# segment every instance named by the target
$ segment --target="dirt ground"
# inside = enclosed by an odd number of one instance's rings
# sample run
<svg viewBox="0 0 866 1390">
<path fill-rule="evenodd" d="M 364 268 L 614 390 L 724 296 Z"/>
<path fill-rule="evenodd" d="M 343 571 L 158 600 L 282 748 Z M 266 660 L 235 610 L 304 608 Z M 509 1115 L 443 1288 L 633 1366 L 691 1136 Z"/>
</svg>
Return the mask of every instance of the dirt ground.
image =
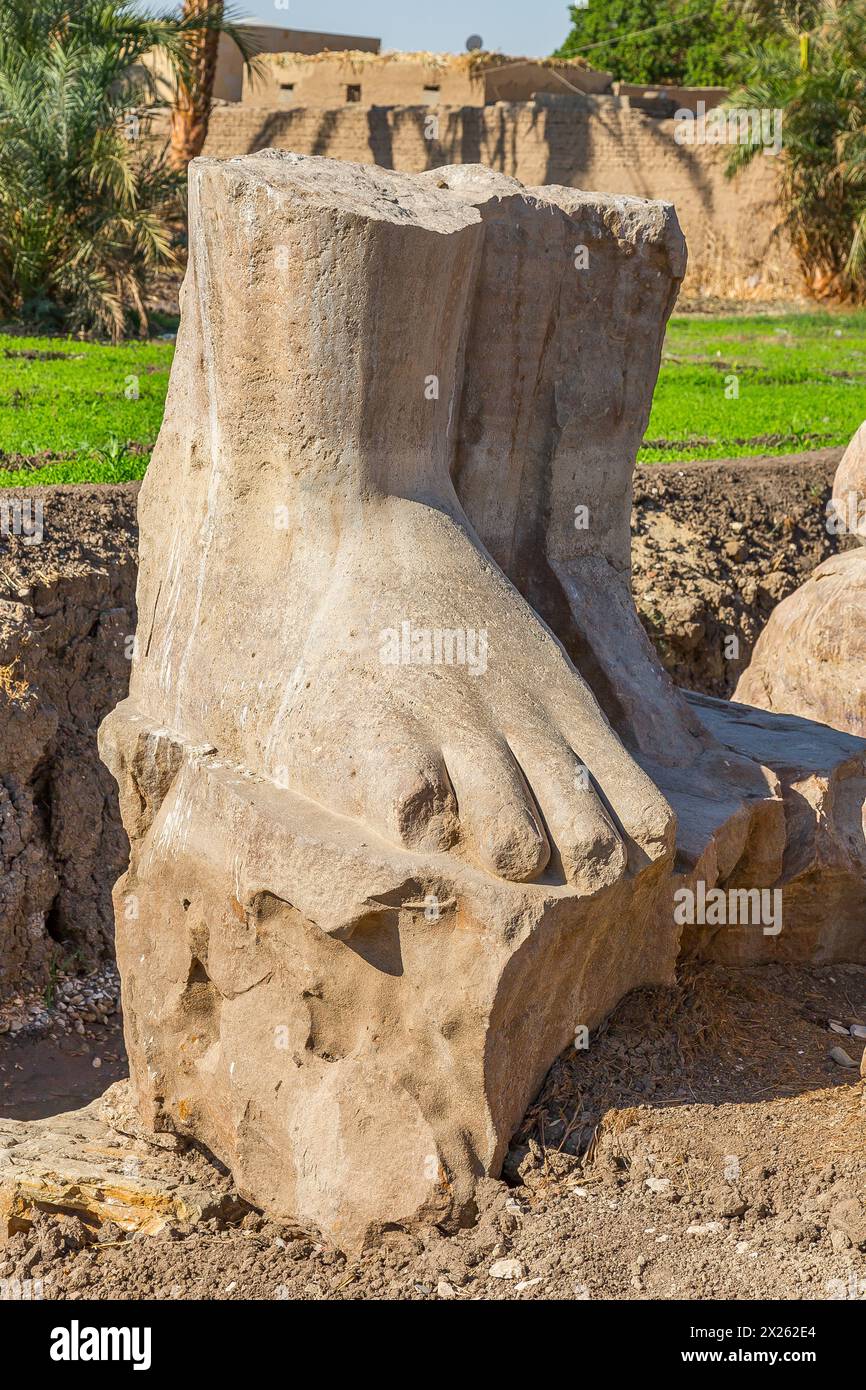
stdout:
<svg viewBox="0 0 866 1390">
<path fill-rule="evenodd" d="M 641 619 L 662 660 L 677 683 L 720 698 L 730 695 L 773 608 L 806 579 L 814 567 L 848 541 L 827 532 L 826 507 L 842 449 L 827 449 L 799 455 L 735 460 L 730 462 L 654 466 L 638 469 L 635 478 L 632 557 L 634 594 Z"/>
<path fill-rule="evenodd" d="M 503 1181 L 486 1183 L 476 1226 L 453 1234 L 392 1232 L 381 1247 L 349 1259 L 313 1234 L 278 1225 L 251 1210 L 234 1226 L 173 1226 L 158 1235 L 129 1237 L 109 1226 L 98 1240 L 75 1218 L 40 1218 L 30 1233 L 16 1235 L 0 1254 L 0 1278 L 41 1280 L 46 1299 L 544 1300 L 605 1299 L 866 1299 L 866 1112 L 859 1068 L 841 1066 L 828 1055 L 838 1044 L 859 1064 L 864 1042 L 829 1029 L 866 1023 L 866 967 L 690 969 L 673 989 L 642 990 L 628 996 L 582 1052 L 569 1051 L 556 1062 L 511 1147 Z M 20 1105 L 32 1091 L 34 1072 L 26 1063 L 34 1042 L 0 1040 L 0 1062 L 12 1078 L 2 1105 Z M 116 1023 L 92 1029 L 99 1052 L 117 1047 Z"/>
</svg>

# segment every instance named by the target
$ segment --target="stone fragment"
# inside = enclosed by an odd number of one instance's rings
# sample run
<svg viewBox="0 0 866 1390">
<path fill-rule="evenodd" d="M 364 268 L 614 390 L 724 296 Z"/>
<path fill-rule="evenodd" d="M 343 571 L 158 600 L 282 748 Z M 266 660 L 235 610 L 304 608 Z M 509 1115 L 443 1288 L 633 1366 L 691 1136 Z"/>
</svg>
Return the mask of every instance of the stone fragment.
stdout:
<svg viewBox="0 0 866 1390">
<path fill-rule="evenodd" d="M 856 1248 L 866 1248 L 866 1204 L 858 1196 L 850 1196 L 834 1202 L 829 1211 L 829 1223 L 831 1230 L 841 1231 Z"/>
<path fill-rule="evenodd" d="M 866 741 L 796 716 L 782 715 L 690 692 L 688 703 L 721 743 L 740 756 L 751 757 L 774 776 L 782 815 L 782 856 L 777 870 L 767 862 L 764 874 L 757 869 L 761 856 L 743 858 L 707 882 L 750 892 L 759 887 L 781 894 L 781 932 L 765 935 L 761 925 L 685 926 L 681 946 L 683 954 L 696 953 L 731 965 L 773 961 L 866 961 Z"/>
<path fill-rule="evenodd" d="M 236 1220 L 247 1210 L 225 1174 L 193 1150 L 183 1158 L 151 1143 L 119 1135 L 102 1116 L 100 1099 L 82 1109 L 42 1120 L 20 1121 L 0 1120 L 0 1243 L 17 1231 L 29 1229 L 35 1215 L 43 1211 L 77 1215 L 94 1230 L 110 1221 L 125 1231 L 155 1234 L 172 1222 L 196 1223 L 210 1219 Z M 106 1094 L 109 1098 L 123 1091 L 127 1083 L 116 1083 Z"/>
<path fill-rule="evenodd" d="M 866 737 L 866 637 L 862 618 L 866 605 L 866 476 L 866 422 L 854 436 L 839 465 L 834 481 L 833 497 L 828 509 L 827 525 L 837 533 L 850 534 L 861 544 L 822 562 L 805 583 L 775 608 L 753 651 L 752 660 L 738 682 L 734 698 L 773 711 L 800 715 Z"/>
<path fill-rule="evenodd" d="M 866 422 L 864 422 L 852 438 L 839 464 L 834 480 L 832 499 L 832 506 L 828 508 L 828 523 L 839 532 L 850 534 L 862 544 L 866 544 Z"/>
<path fill-rule="evenodd" d="M 866 608 L 866 552 L 860 547 L 831 557 L 816 568 L 810 579 L 775 608 L 754 649 L 752 660 L 736 686 L 734 699 L 780 713 L 795 714 L 866 737 L 866 634 L 862 616 Z"/>
<path fill-rule="evenodd" d="M 839 1065 L 845 1068 L 855 1069 L 858 1065 L 843 1048 L 836 1046 L 829 1051 L 829 1057 Z"/>
<path fill-rule="evenodd" d="M 227 162 L 197 161 L 190 173 L 191 252 L 164 424 L 140 497 L 139 637 L 129 697 L 102 726 L 101 749 L 118 782 L 131 864 L 115 895 L 128 1051 L 144 1124 L 196 1138 L 230 1167 L 242 1193 L 269 1212 L 314 1225 L 354 1249 L 387 1224 L 471 1219 L 478 1178 L 498 1173 L 512 1132 L 555 1055 L 633 986 L 670 978 L 677 937 L 668 902 L 675 819 L 667 800 L 623 743 L 561 646 L 480 545 L 452 487 L 465 357 L 480 302 L 475 293 L 488 229 L 477 208 L 425 178 L 272 152 Z M 519 235 L 547 227 L 552 276 L 573 232 L 563 214 L 514 185 L 508 212 Z M 596 465 L 599 507 L 621 541 L 622 479 L 609 492 Z M 544 347 L 527 313 L 527 363 Z"/>
</svg>

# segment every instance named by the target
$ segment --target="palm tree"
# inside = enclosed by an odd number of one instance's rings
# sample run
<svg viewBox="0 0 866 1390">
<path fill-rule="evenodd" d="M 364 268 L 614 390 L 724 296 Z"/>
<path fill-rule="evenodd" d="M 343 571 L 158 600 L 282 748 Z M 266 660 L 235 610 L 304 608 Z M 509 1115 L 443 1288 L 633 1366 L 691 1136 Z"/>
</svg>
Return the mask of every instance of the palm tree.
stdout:
<svg viewBox="0 0 866 1390">
<path fill-rule="evenodd" d="M 253 36 L 234 22 L 223 0 L 183 0 L 180 28 L 182 39 L 181 61 L 174 60 L 176 79 L 176 95 L 172 106 L 170 152 L 171 162 L 175 168 L 185 170 L 190 160 L 201 154 L 206 139 L 213 100 L 213 89 L 220 36 L 225 34 L 237 45 L 248 72 L 256 71 Z"/>
<path fill-rule="evenodd" d="M 782 11 L 777 18 L 777 36 L 751 50 L 749 75 L 742 87 L 729 96 L 729 107 L 783 111 L 780 165 L 781 226 L 788 234 L 808 289 L 814 295 L 861 299 L 866 297 L 866 11 L 861 0 L 821 0 L 808 11 L 809 31 L 802 30 L 804 11 Z M 758 143 L 735 146 L 726 171 L 732 176 L 751 161 L 763 147 Z"/>
<path fill-rule="evenodd" d="M 0 316 L 36 319 L 59 327 L 121 336 L 132 313 L 137 313 L 140 333 L 147 333 L 146 292 L 155 273 L 179 265 L 170 227 L 178 214 L 181 180 L 140 136 L 142 88 L 129 71 L 153 46 L 178 47 L 172 24 L 148 18 L 129 5 L 109 0 L 5 0 L 0 8 Z"/>
<path fill-rule="evenodd" d="M 197 39 L 217 40 L 221 25 L 233 32 L 221 4 L 217 13 L 151 17 L 136 0 L 0 0 L 0 317 L 37 319 L 66 329 L 122 336 L 134 315 L 141 335 L 147 332 L 146 298 L 155 275 L 179 269 L 184 181 L 182 173 L 148 138 L 147 104 L 155 97 L 155 84 L 141 60 L 155 49 L 166 55 L 182 86 L 210 109 L 193 75 Z"/>
</svg>

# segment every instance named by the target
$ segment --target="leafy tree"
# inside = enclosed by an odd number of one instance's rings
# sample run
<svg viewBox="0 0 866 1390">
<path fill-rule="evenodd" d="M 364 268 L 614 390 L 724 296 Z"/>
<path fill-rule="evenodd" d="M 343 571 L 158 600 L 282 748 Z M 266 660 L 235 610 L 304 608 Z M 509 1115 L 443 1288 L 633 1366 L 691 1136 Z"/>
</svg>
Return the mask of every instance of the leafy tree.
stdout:
<svg viewBox="0 0 866 1390">
<path fill-rule="evenodd" d="M 866 299 L 866 11 L 861 0 L 821 0 L 812 13 L 813 29 L 805 36 L 800 28 L 802 16 L 786 15 L 779 21 L 772 41 L 749 48 L 745 81 L 728 99 L 732 107 L 782 111 L 782 149 L 779 157 L 782 222 L 797 255 L 808 289 L 818 295 Z M 760 153 L 760 143 L 734 145 L 727 169 L 731 177 Z"/>
<path fill-rule="evenodd" d="M 146 297 L 156 274 L 179 268 L 178 231 L 181 226 L 184 158 L 176 158 L 174 168 L 147 137 L 146 104 L 155 97 L 154 83 L 141 59 L 155 48 L 165 55 L 177 76 L 179 90 L 199 91 L 195 65 L 198 37 L 230 28 L 222 5 L 176 16 L 148 14 L 137 0 L 0 0 L 0 316 L 39 319 L 58 327 L 122 337 L 135 313 L 141 335 L 147 333 Z"/>
<path fill-rule="evenodd" d="M 594 68 L 611 71 L 616 79 L 637 83 L 690 85 L 728 85 L 737 72 L 740 56 L 754 33 L 754 25 L 763 23 L 761 16 L 745 14 L 743 6 L 727 0 L 619 0 L 588 0 L 587 7 L 570 6 L 572 29 L 556 56 L 567 57 L 582 53 Z"/>
</svg>

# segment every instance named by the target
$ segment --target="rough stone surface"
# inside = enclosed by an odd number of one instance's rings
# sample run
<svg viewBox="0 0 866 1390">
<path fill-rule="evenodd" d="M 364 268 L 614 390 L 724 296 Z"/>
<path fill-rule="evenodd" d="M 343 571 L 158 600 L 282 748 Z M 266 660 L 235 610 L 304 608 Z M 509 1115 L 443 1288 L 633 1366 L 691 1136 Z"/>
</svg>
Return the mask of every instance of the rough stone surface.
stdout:
<svg viewBox="0 0 866 1390">
<path fill-rule="evenodd" d="M 784 782 L 797 780 L 769 731 L 764 759 L 676 691 L 640 626 L 629 591 L 629 522 L 634 454 L 646 423 L 664 326 L 685 267 L 684 243 L 670 206 L 521 185 L 472 165 L 407 176 L 272 152 L 222 164 L 198 160 L 190 170 L 191 252 L 165 421 L 140 498 L 139 634 L 129 696 L 101 726 L 101 751 L 117 780 L 132 859 L 114 894 L 128 1046 L 140 1115 L 148 1128 L 193 1136 L 230 1167 L 241 1193 L 269 1213 L 303 1220 L 353 1250 L 393 1223 L 470 1221 L 479 1180 L 500 1170 L 509 1138 L 555 1056 L 581 1029 L 594 1027 L 628 989 L 669 979 L 678 943 L 671 893 L 680 882 L 778 884 L 795 834 Z M 826 939 L 813 915 L 791 953 L 848 950 L 851 932 Z M 858 746 L 819 759 L 836 793 L 846 758 L 853 787 Z M 574 260 L 576 246 L 589 250 L 589 275 Z M 840 876 L 857 877 L 854 844 Z"/>
<path fill-rule="evenodd" d="M 778 935 L 764 934 L 760 926 L 685 926 L 681 944 L 682 955 L 694 953 L 729 965 L 789 961 L 841 961 L 866 963 L 866 745 L 862 739 L 799 717 L 772 714 L 736 703 L 689 693 L 688 700 L 698 717 L 730 751 L 753 758 L 771 772 L 775 780 L 774 795 L 781 799 L 784 829 L 780 869 L 769 869 L 768 839 L 753 835 L 753 852 L 742 855 L 731 871 L 707 880 L 729 889 L 772 888 L 781 892 L 781 930 Z"/>
<path fill-rule="evenodd" d="M 468 1218 L 478 1177 L 498 1170 L 512 1130 L 553 1058 L 580 1025 L 592 1026 L 630 986 L 669 976 L 677 942 L 665 899 L 674 841 L 671 808 L 617 737 L 558 643 L 480 547 L 449 481 L 463 361 L 472 338 L 473 288 L 484 275 L 484 222 L 475 207 L 428 180 L 273 153 L 192 170 L 192 250 L 165 422 L 140 498 L 139 640 L 129 699 L 103 725 L 102 749 L 117 778 L 133 858 L 117 893 L 118 949 L 133 1075 L 148 1123 L 193 1133 L 229 1164 L 241 1188 L 267 1209 L 297 1215 L 355 1245 L 384 1221 Z M 514 185 L 512 217 L 550 228 L 551 275 L 573 232 L 564 214 Z M 438 660 L 429 634 L 461 632 L 476 658 Z M 382 654 L 384 638 L 409 626 L 422 642 L 394 663 Z M 621 512 L 623 479 L 594 486 L 607 521 Z M 282 506 L 290 526 L 274 530 Z"/>
<path fill-rule="evenodd" d="M 851 535 L 861 544 L 866 544 L 866 422 L 864 422 L 853 437 L 841 460 L 835 476 L 833 490 L 833 506 L 829 511 L 830 519 L 838 529 Z"/>
<path fill-rule="evenodd" d="M 857 431 L 838 468 L 828 518 L 829 528 L 852 535 L 861 544 L 820 564 L 808 580 L 775 609 L 754 650 L 751 663 L 737 684 L 736 699 L 770 710 L 805 716 L 861 736 L 866 735 L 866 635 L 862 618 L 866 607 L 866 446 L 866 424 Z"/>
<path fill-rule="evenodd" d="M 0 491 L 0 781 L 0 998 L 26 981 L 45 982 L 52 964 L 90 966 L 112 953 L 113 927 L 111 884 L 127 863 L 128 847 L 116 810 L 116 789 L 97 755 L 96 733 L 100 720 L 126 692 L 129 676 L 126 644 L 135 630 L 135 489 L 127 488 L 36 488 Z"/>
<path fill-rule="evenodd" d="M 40 1120 L 20 1121 L 0 1119 L 0 1243 L 29 1228 L 40 1215 L 53 1213 L 79 1217 L 92 1232 L 110 1221 L 124 1232 L 158 1233 L 173 1221 L 194 1224 L 216 1218 L 238 1219 L 247 1208 L 238 1197 L 228 1175 L 191 1148 L 144 1132 L 128 1100 L 128 1082 L 119 1082 L 85 1108 Z"/>
</svg>

